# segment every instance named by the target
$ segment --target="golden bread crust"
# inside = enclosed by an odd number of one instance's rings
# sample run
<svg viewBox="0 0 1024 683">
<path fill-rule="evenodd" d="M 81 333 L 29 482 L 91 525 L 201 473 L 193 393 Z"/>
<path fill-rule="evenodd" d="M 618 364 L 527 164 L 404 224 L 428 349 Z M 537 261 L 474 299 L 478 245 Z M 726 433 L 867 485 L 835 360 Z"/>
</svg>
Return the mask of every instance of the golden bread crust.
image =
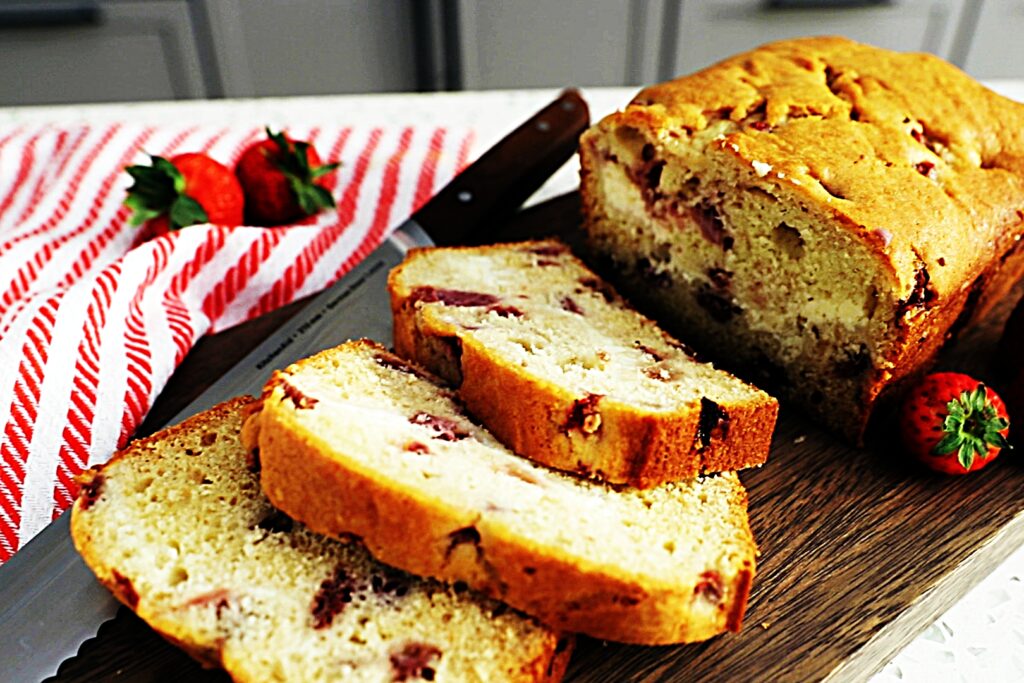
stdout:
<svg viewBox="0 0 1024 683">
<path fill-rule="evenodd" d="M 722 507 L 725 524 L 739 524 L 747 545 L 728 572 L 702 578 L 682 570 L 671 579 L 646 577 L 643 569 L 596 563 L 565 547 L 525 534 L 495 507 L 479 506 L 458 496 L 442 501 L 423 489 L 403 483 L 369 464 L 316 424 L 339 424 L 335 412 L 317 419 L 310 416 L 329 402 L 302 384 L 304 360 L 271 377 L 258 417 L 258 429 L 245 432 L 257 439 L 262 463 L 261 484 L 273 504 L 318 532 L 334 536 L 357 535 L 379 560 L 416 574 L 465 584 L 534 616 L 552 627 L 622 642 L 661 644 L 705 640 L 725 630 L 739 630 L 755 566 L 755 549 L 746 516 L 746 494 L 734 473 L 724 473 L 730 497 Z M 339 367 L 352 344 L 320 354 L 323 365 Z M 713 608 L 703 604 L 702 590 L 711 592 L 717 601 Z M 559 477 L 549 495 L 558 497 L 563 477 Z M 382 443 L 375 449 L 383 460 L 387 447 Z M 296 387 L 308 400 L 296 402 Z M 495 476 L 492 486 L 501 487 L 502 476 Z M 519 477 L 546 476 L 527 472 Z M 713 587 L 700 586 L 703 579 Z"/>
<path fill-rule="evenodd" d="M 940 58 L 924 53 L 895 53 L 833 36 L 777 42 L 731 58 L 696 73 L 642 90 L 623 112 L 611 115 L 599 124 L 602 129 L 636 126 L 663 138 L 704 129 L 712 119 L 725 117 L 741 126 L 716 144 L 749 167 L 757 160 L 773 167 L 766 175 L 800 202 L 827 206 L 837 222 L 869 244 L 897 277 L 903 299 L 915 288 L 915 272 L 926 267 L 937 298 L 950 297 L 1018 241 L 1024 227 L 1024 105 L 995 94 Z M 923 161 L 934 165 L 927 175 L 916 166 Z M 754 120 L 766 122 L 768 128 L 749 126 Z"/>
</svg>

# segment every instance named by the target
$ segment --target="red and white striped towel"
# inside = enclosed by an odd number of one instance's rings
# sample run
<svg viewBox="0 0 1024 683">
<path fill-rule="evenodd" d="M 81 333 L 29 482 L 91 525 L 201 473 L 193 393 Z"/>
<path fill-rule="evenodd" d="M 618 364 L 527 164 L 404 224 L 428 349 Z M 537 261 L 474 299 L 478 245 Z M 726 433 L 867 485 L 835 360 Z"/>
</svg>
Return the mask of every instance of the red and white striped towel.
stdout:
<svg viewBox="0 0 1024 683">
<path fill-rule="evenodd" d="M 85 468 L 105 461 L 129 439 L 178 363 L 203 333 L 224 329 L 326 287 L 363 258 L 396 226 L 449 180 L 466 163 L 473 135 L 468 131 L 440 128 L 288 127 L 291 136 L 312 141 L 324 159 L 342 161 L 332 189 L 339 206 L 309 224 L 278 228 L 193 226 L 131 248 L 137 231 L 126 223 L 130 213 L 122 204 L 130 180 L 123 167 L 147 161 L 143 152 L 162 155 L 202 150 L 231 167 L 247 144 L 263 135 L 262 129 L 120 124 L 100 126 L 39 126 L 0 131 L 0 564 L 72 503 L 76 488 L 72 478 Z"/>
</svg>

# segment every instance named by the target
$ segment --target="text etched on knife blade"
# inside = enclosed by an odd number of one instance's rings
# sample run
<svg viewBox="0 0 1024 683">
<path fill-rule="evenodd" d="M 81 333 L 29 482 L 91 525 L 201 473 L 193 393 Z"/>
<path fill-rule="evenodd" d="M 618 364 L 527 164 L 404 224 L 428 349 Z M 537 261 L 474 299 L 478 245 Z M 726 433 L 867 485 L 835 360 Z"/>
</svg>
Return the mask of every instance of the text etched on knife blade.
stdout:
<svg viewBox="0 0 1024 683">
<path fill-rule="evenodd" d="M 379 259 L 369 267 L 367 272 L 352 282 L 335 297 L 326 302 L 324 306 L 316 311 L 312 315 L 301 322 L 295 332 L 283 341 L 256 364 L 256 368 L 260 370 L 265 368 L 289 346 L 298 338 L 311 330 L 323 319 L 325 311 L 334 309 L 370 278 L 384 268 L 385 262 Z"/>
</svg>

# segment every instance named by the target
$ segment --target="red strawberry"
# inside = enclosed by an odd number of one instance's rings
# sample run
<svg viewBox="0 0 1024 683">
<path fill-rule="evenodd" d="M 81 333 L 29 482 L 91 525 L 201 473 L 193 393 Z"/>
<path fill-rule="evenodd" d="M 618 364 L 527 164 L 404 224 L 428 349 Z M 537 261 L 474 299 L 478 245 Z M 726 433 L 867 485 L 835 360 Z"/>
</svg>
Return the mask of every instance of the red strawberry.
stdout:
<svg viewBox="0 0 1024 683">
<path fill-rule="evenodd" d="M 238 181 L 228 168 L 204 154 L 186 153 L 168 159 L 151 155 L 152 166 L 135 165 L 125 168 L 134 180 L 124 204 L 135 210 L 130 222 L 137 226 L 149 221 L 148 230 L 150 238 L 194 224 L 209 223 L 232 226 L 242 224 L 244 211 L 244 197 Z"/>
<path fill-rule="evenodd" d="M 337 163 L 323 164 L 315 149 L 307 142 L 290 140 L 284 133 L 274 133 L 267 128 L 268 139 L 251 144 L 242 154 L 234 170 L 245 193 L 247 222 L 258 225 L 282 225 L 336 206 L 334 199 L 327 189 L 326 175 L 338 167 Z"/>
<path fill-rule="evenodd" d="M 931 468 L 948 474 L 962 474 L 981 469 L 994 459 L 1001 449 L 1009 447 L 1006 438 L 1009 426 L 1005 405 L 997 394 L 978 381 L 964 374 L 947 372 L 930 374 L 914 387 L 904 401 L 901 416 L 901 431 L 904 444 L 911 454 Z"/>
</svg>

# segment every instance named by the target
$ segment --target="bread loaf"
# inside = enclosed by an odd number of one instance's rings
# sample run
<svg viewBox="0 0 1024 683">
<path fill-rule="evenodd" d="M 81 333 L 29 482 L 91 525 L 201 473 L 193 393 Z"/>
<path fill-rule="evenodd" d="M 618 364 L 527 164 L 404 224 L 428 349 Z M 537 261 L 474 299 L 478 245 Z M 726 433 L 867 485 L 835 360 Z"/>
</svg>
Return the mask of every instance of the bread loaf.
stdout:
<svg viewBox="0 0 1024 683">
<path fill-rule="evenodd" d="M 695 358 L 689 349 L 631 308 L 559 241 L 543 241 L 480 247 L 414 250 L 389 276 L 396 352 L 419 362 L 455 385 L 471 413 L 512 450 L 546 465 L 611 482 L 648 487 L 709 472 L 735 470 L 765 462 L 778 407 L 769 395 Z"/>
<path fill-rule="evenodd" d="M 344 543 L 318 536 L 271 506 L 259 490 L 258 461 L 250 461 L 238 438 L 243 414 L 251 401 L 237 398 L 145 440 L 137 441 L 103 467 L 85 472 L 71 522 L 73 541 L 88 565 L 117 597 L 163 635 L 206 665 L 221 666 L 237 681 L 373 681 L 557 681 L 562 677 L 572 643 L 502 604 L 465 590 L 415 578 L 374 561 L 358 542 Z"/>
<path fill-rule="evenodd" d="M 877 399 L 903 379 L 923 370 L 952 335 L 990 307 L 1024 271 L 1024 105 L 1000 97 L 933 55 L 896 53 L 837 38 L 811 38 L 774 43 L 734 57 L 692 75 L 642 90 L 624 110 L 606 117 L 583 135 L 580 152 L 586 240 L 627 294 L 658 319 L 733 367 L 742 367 L 852 440 L 860 438 Z"/>
<path fill-rule="evenodd" d="M 247 421 L 243 439 L 260 452 L 262 487 L 274 505 L 318 532 L 333 535 L 356 534 L 379 560 L 419 575 L 464 583 L 541 619 L 552 627 L 618 641 L 652 644 L 699 641 L 740 625 L 753 575 L 756 550 L 747 521 L 745 492 L 733 472 L 641 490 L 615 488 L 555 472 L 516 456 L 467 416 L 451 392 L 418 369 L 370 342 L 354 342 L 320 353 L 275 373 L 266 387 L 260 411 Z"/>
</svg>

